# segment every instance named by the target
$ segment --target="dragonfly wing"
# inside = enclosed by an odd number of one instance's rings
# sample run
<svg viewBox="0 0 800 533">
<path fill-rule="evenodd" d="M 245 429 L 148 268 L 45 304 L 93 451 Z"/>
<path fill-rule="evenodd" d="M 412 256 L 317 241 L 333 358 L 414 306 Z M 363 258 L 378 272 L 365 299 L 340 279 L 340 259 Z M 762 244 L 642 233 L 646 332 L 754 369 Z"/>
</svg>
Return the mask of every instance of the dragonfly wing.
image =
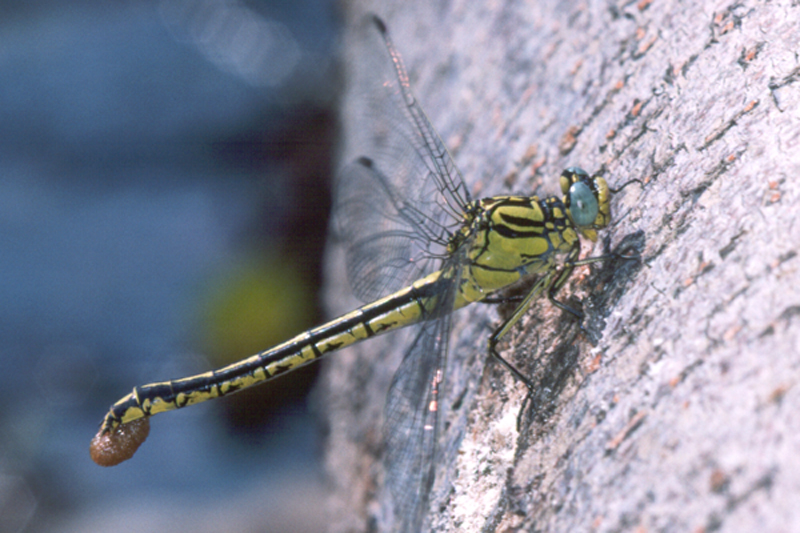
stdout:
<svg viewBox="0 0 800 533">
<path fill-rule="evenodd" d="M 435 473 L 439 420 L 442 415 L 440 402 L 443 372 L 442 363 L 446 353 L 450 319 L 448 315 L 422 324 L 415 340 L 407 353 L 399 370 L 395 375 L 387 397 L 385 429 L 385 483 L 391 494 L 392 514 L 398 531 L 407 532 L 421 531 L 424 518 L 429 505 L 429 497 L 435 477 Z"/>
<path fill-rule="evenodd" d="M 443 393 L 453 301 L 460 281 L 461 269 L 459 261 L 462 254 L 453 257 L 444 268 L 442 289 L 435 308 L 430 311 L 429 319 L 420 325 L 418 333 L 394 376 L 387 396 L 385 412 L 385 440 L 386 446 L 384 462 L 387 486 L 391 494 L 393 518 L 401 526 L 394 529 L 411 532 L 421 531 L 424 518 L 429 506 L 429 496 L 434 482 L 436 465 L 441 464 L 436 455 L 442 448 L 439 444 L 441 422 L 446 415 Z"/>
<path fill-rule="evenodd" d="M 336 202 L 334 213 L 337 234 L 345 243 L 348 278 L 354 294 L 365 302 L 373 301 L 398 290 L 434 271 L 441 265 L 450 231 L 438 222 L 428 218 L 415 206 L 403 197 L 379 168 L 366 165 L 363 158 L 344 167 L 341 183 L 335 194 Z"/>
<path fill-rule="evenodd" d="M 463 214 L 470 200 L 466 187 L 447 150 L 412 94 L 403 64 L 379 19 L 369 16 L 355 31 L 349 48 L 355 55 L 348 63 L 348 96 L 342 113 L 345 144 L 343 151 L 344 164 L 334 182 L 334 233 L 346 244 L 349 276 L 355 294 L 363 300 L 369 301 L 395 291 L 436 269 L 445 255 L 450 235 L 463 223 Z"/>
</svg>

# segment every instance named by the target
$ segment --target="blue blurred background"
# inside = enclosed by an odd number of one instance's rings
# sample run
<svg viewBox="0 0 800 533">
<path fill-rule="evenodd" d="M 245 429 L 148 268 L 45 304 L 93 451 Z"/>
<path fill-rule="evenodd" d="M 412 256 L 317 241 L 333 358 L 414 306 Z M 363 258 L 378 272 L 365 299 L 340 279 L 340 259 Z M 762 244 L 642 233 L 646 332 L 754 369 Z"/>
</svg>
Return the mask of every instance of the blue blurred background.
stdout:
<svg viewBox="0 0 800 533">
<path fill-rule="evenodd" d="M 338 11 L 333 0 L 180 0 L 111 2 L 1 1 L 0 6 L 0 374 L 0 532 L 13 531 L 320 531 L 322 491 L 315 424 L 305 396 L 315 371 L 224 400 L 153 418 L 150 437 L 133 459 L 114 468 L 98 468 L 89 458 L 88 445 L 109 405 L 137 385 L 208 370 L 260 351 L 319 321 L 316 293 L 329 206 L 329 185 L 336 131 Z"/>
</svg>

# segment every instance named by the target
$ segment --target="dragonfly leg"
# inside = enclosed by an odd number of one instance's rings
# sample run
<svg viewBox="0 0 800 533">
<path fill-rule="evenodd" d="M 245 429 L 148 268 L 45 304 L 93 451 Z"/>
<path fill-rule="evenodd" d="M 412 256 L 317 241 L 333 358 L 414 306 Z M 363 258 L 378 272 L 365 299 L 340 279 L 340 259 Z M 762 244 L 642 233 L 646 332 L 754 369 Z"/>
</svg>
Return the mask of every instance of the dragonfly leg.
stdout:
<svg viewBox="0 0 800 533">
<path fill-rule="evenodd" d="M 535 298 L 545 291 L 550 302 L 558 308 L 571 314 L 580 321 L 585 317 L 583 313 L 559 301 L 554 295 L 564 286 L 576 267 L 616 258 L 629 259 L 637 259 L 639 256 L 627 256 L 619 254 L 609 254 L 581 260 L 576 259 L 580 251 L 579 247 L 575 247 L 570 253 L 566 262 L 559 268 L 555 268 L 543 276 L 526 295 L 522 298 L 516 296 L 507 298 L 495 297 L 481 300 L 485 303 L 504 303 L 514 301 L 520 301 L 520 303 L 511 315 L 493 332 L 488 341 L 488 351 L 490 356 L 499 362 L 518 380 L 525 384 L 530 391 L 524 402 L 533 401 L 534 384 L 532 380 L 506 359 L 500 355 L 496 348 L 499 341 L 519 320 L 528 309 Z M 579 323 L 579 327 L 585 331 L 583 325 Z"/>
<path fill-rule="evenodd" d="M 480 301 L 480 303 L 491 304 L 500 304 L 521 302 L 524 300 L 524 296 L 520 295 L 514 295 L 512 296 L 507 296 L 487 297 Z"/>
<path fill-rule="evenodd" d="M 639 255 L 627 255 L 615 253 L 605 254 L 600 256 L 579 260 L 575 260 L 580 251 L 577 246 L 570 253 L 566 261 L 562 266 L 558 275 L 554 276 L 548 288 L 547 292 L 548 300 L 555 306 L 563 311 L 570 313 L 580 321 L 584 318 L 584 314 L 580 311 L 576 310 L 560 301 L 555 296 L 558 291 L 564 286 L 576 267 L 614 259 L 633 260 L 639 259 Z M 583 325 L 579 323 L 580 330 L 585 331 Z"/>
<path fill-rule="evenodd" d="M 547 296 L 549 301 L 558 308 L 573 315 L 579 322 L 584 318 L 584 314 L 580 311 L 576 310 L 556 299 L 555 295 L 563 286 L 569 278 L 577 265 L 573 262 L 565 264 L 558 272 L 558 275 L 554 276 L 552 281 L 547 288 Z"/>
<path fill-rule="evenodd" d="M 496 350 L 493 344 L 490 338 L 490 343 L 489 351 L 493 358 L 499 362 L 518 380 L 525 384 L 531 394 L 534 388 L 533 383 L 531 380 L 512 364 L 500 355 Z"/>
<path fill-rule="evenodd" d="M 599 258 L 592 258 L 584 260 L 577 260 L 580 253 L 580 242 L 576 241 L 575 245 L 570 251 L 564 263 L 556 272 L 547 287 L 547 296 L 549 301 L 558 308 L 573 315 L 579 322 L 583 320 L 584 314 L 580 311 L 576 310 L 558 300 L 555 296 L 558 291 L 564 286 L 576 267 L 582 265 L 591 263 L 603 260 L 602 256 Z"/>
<path fill-rule="evenodd" d="M 534 388 L 533 383 L 529 377 L 525 375 L 512 364 L 498 353 L 496 347 L 500 339 L 515 325 L 528 309 L 531 303 L 543 290 L 543 289 L 551 284 L 554 272 L 550 272 L 541 278 L 522 300 L 515 310 L 492 334 L 489 338 L 487 347 L 490 356 L 502 364 L 517 379 L 526 385 L 531 392 Z"/>
</svg>

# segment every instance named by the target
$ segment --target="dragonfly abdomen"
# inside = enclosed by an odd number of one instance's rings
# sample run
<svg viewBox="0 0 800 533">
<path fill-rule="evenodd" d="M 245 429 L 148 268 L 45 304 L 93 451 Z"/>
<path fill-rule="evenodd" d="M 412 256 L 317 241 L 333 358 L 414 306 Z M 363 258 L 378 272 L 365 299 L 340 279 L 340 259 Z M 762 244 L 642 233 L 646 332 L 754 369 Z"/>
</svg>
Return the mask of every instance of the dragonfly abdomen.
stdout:
<svg viewBox="0 0 800 533">
<path fill-rule="evenodd" d="M 436 272 L 397 292 L 364 306 L 314 329 L 309 330 L 271 349 L 220 369 L 181 379 L 152 383 L 134 388 L 132 392 L 114 404 L 106 415 L 96 439 L 114 434 L 121 426 L 156 414 L 173 410 L 230 394 L 268 380 L 312 362 L 329 353 L 377 335 L 428 319 L 444 284 L 439 280 L 440 273 Z M 141 441 L 125 457 L 109 459 L 108 465 L 116 464 L 131 457 Z"/>
</svg>

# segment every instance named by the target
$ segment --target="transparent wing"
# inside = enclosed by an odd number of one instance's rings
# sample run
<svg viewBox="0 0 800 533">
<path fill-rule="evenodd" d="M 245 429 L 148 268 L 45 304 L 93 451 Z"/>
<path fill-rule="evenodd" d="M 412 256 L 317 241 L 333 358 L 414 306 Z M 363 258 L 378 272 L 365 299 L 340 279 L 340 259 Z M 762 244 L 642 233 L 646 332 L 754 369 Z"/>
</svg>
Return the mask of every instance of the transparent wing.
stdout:
<svg viewBox="0 0 800 533">
<path fill-rule="evenodd" d="M 343 152 L 344 165 L 337 175 L 334 185 L 334 232 L 346 245 L 349 280 L 357 297 L 367 302 L 388 294 L 437 269 L 445 255 L 448 239 L 463 221 L 463 214 L 470 199 L 462 178 L 441 140 L 413 96 L 403 64 L 392 44 L 382 22 L 374 16 L 367 17 L 357 29 L 351 48 L 356 56 L 348 64 L 349 91 L 343 112 L 345 146 Z"/>
<path fill-rule="evenodd" d="M 436 456 L 439 437 L 439 424 L 445 414 L 445 407 L 442 403 L 447 356 L 452 306 L 461 275 L 460 257 L 451 259 L 443 270 L 445 278 L 436 308 L 431 311 L 431 319 L 420 324 L 418 333 L 394 376 L 387 397 L 385 417 L 385 440 L 386 446 L 384 462 L 387 486 L 391 492 L 392 514 L 400 532 L 421 532 L 424 518 L 429 505 L 429 495 L 435 478 Z"/>
</svg>

